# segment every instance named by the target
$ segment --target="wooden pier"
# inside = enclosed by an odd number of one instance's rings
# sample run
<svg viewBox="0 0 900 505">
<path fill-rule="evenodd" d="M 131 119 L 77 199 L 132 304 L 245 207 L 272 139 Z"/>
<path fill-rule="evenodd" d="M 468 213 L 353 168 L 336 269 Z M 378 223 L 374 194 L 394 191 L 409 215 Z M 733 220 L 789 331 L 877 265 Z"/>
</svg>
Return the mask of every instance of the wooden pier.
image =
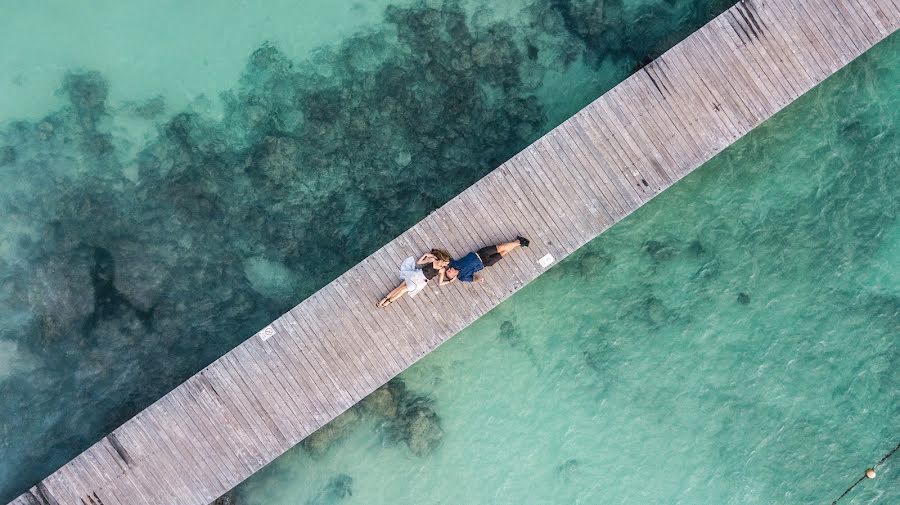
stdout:
<svg viewBox="0 0 900 505">
<path fill-rule="evenodd" d="M 663 191 L 898 28 L 900 0 L 751 0 L 738 3 L 293 309 L 175 389 L 19 497 L 10 505 L 207 505 L 506 299 L 541 273 Z M 487 283 L 429 287 L 415 298 L 405 297 L 385 310 L 376 310 L 372 304 L 398 283 L 397 271 L 402 259 L 439 246 L 458 256 L 482 246 L 507 240 L 521 233 L 532 240 L 532 247 L 520 249 L 484 273 Z"/>
</svg>

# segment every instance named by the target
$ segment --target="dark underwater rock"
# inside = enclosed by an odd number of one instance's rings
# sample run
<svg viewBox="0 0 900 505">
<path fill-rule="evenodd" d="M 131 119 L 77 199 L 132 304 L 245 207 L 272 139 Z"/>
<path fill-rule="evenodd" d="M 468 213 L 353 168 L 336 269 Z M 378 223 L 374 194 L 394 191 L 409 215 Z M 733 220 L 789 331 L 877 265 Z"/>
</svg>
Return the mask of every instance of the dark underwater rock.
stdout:
<svg viewBox="0 0 900 505">
<path fill-rule="evenodd" d="M 572 458 L 557 466 L 556 471 L 563 482 L 568 483 L 575 482 L 583 474 L 581 462 L 578 459 Z"/>
<path fill-rule="evenodd" d="M 12 146 L 4 146 L 0 148 L 0 166 L 12 165 L 16 162 L 17 158 L 17 154 L 16 149 Z"/>
<path fill-rule="evenodd" d="M 364 412 L 383 422 L 387 430 L 388 440 L 405 443 L 413 454 L 420 457 L 427 456 L 438 446 L 444 434 L 439 417 L 434 408 L 434 402 L 430 398 L 414 394 L 408 390 L 402 379 L 394 378 L 364 399 L 358 406 Z"/>
<path fill-rule="evenodd" d="M 39 139 L 44 140 L 49 140 L 53 136 L 55 128 L 53 124 L 49 121 L 45 120 L 38 124 L 37 129 L 37 134 Z"/>
<path fill-rule="evenodd" d="M 164 96 L 156 96 L 133 106 L 132 111 L 138 117 L 146 120 L 157 118 L 165 113 L 166 103 Z"/>
<path fill-rule="evenodd" d="M 352 408 L 343 413 L 315 432 L 304 439 L 301 443 L 302 447 L 313 454 L 323 454 L 335 443 L 348 433 L 357 424 L 360 419 L 359 413 L 356 409 Z"/>
<path fill-rule="evenodd" d="M 650 240 L 644 244 L 644 251 L 648 253 L 652 257 L 654 261 L 661 262 L 673 259 L 678 253 L 677 249 L 671 245 L 660 241 Z"/>
<path fill-rule="evenodd" d="M 232 491 L 220 497 L 209 505 L 238 505 L 238 501 L 234 492 Z"/>
<path fill-rule="evenodd" d="M 576 263 L 578 271 L 580 276 L 586 279 L 593 279 L 602 278 L 606 273 L 613 261 L 613 256 L 604 250 L 591 249 L 577 252 L 572 259 L 572 262 Z"/>
<path fill-rule="evenodd" d="M 69 72 L 64 78 L 61 90 L 66 96 L 76 112 L 79 116 L 95 120 L 106 111 L 106 101 L 108 97 L 108 84 L 101 74 L 95 71 L 87 72 Z"/>
<path fill-rule="evenodd" d="M 75 136 L 82 153 L 89 157 L 92 163 L 102 167 L 107 167 L 113 162 L 114 148 L 111 134 L 101 128 L 101 121 L 108 116 L 107 112 L 108 84 L 102 75 L 94 70 L 86 72 L 70 72 L 65 75 L 60 93 L 68 99 L 71 108 L 59 120 L 66 123 L 67 135 Z M 39 128 L 41 139 L 48 140 L 53 131 L 42 130 Z M 66 115 L 75 115 L 71 120 Z"/>
<path fill-rule="evenodd" d="M 295 176 L 303 153 L 300 144 L 292 138 L 283 136 L 266 136 L 259 147 L 255 157 L 256 167 L 260 175 L 280 183 L 286 182 L 290 177 Z"/>
<path fill-rule="evenodd" d="M 417 397 L 409 400 L 401 407 L 400 415 L 392 425 L 393 435 L 395 439 L 404 441 L 412 453 L 417 456 L 422 457 L 429 455 L 439 445 L 444 433 L 438 416 L 434 410 L 432 401 L 424 397 Z"/>
<path fill-rule="evenodd" d="M 165 258 L 171 253 L 160 248 L 128 241 L 115 244 L 111 252 L 115 265 L 114 286 L 133 306 L 140 310 L 145 311 L 152 309 L 158 299 L 164 291 L 167 282 L 170 277 L 170 268 Z"/>
<path fill-rule="evenodd" d="M 516 346 L 521 344 L 521 334 L 512 322 L 507 320 L 501 323 L 499 335 L 500 340 L 511 346 Z"/>
<path fill-rule="evenodd" d="M 306 501 L 306 505 L 332 505 L 346 498 L 352 496 L 352 489 L 353 479 L 349 475 L 343 474 L 340 474 L 330 479 L 328 483 L 311 498 Z"/>
<path fill-rule="evenodd" d="M 397 416 L 399 407 L 399 400 L 396 388 L 390 387 L 389 384 L 379 388 L 362 400 L 360 405 L 366 412 L 378 417 L 390 420 Z"/>
<path fill-rule="evenodd" d="M 92 280 L 93 261 L 89 253 L 83 249 L 69 254 L 52 257 L 40 264 L 37 268 L 30 284 L 30 301 L 41 316 L 43 335 L 51 342 L 63 337 L 77 338 L 81 324 L 91 316 L 95 309 L 95 296 Z"/>
<path fill-rule="evenodd" d="M 692 255 L 696 257 L 704 255 L 707 251 L 699 240 L 693 240 L 688 246 L 687 251 Z"/>
</svg>

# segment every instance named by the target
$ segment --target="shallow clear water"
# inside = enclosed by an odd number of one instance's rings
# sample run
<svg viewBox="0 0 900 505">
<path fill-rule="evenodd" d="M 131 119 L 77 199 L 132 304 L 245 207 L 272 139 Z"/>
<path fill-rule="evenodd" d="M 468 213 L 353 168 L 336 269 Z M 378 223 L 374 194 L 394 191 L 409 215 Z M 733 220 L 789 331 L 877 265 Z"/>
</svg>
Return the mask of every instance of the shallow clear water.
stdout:
<svg viewBox="0 0 900 505">
<path fill-rule="evenodd" d="M 900 441 L 900 145 L 897 128 L 900 117 L 900 37 L 894 35 L 668 191 L 564 261 L 400 376 L 405 391 L 395 384 L 397 414 L 363 403 L 309 444 L 298 446 L 243 484 L 236 495 L 241 505 L 426 503 L 431 504 L 724 504 L 829 503 Z M 845 503 L 900 504 L 900 455 L 893 456 L 874 481 L 862 482 Z M 439 443 L 416 456 L 409 424 L 424 412 Z"/>
<path fill-rule="evenodd" d="M 62 1 L 2 3 L 0 73 L 0 400 L 0 501 L 9 499 L 80 452 L 91 443 L 511 156 L 541 134 L 728 6 L 731 0 L 696 0 L 674 4 L 664 0 L 524 0 L 444 2 L 314 2 L 155 2 L 151 8 L 104 1 L 80 9 Z M 435 174 L 442 183 L 424 183 Z"/>
</svg>

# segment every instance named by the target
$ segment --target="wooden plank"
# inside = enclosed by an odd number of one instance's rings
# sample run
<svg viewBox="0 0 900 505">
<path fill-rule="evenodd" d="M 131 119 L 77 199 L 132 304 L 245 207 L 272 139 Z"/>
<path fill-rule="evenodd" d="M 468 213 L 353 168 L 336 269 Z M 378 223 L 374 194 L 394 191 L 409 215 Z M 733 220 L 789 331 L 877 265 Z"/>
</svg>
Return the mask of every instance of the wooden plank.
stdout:
<svg viewBox="0 0 900 505">
<path fill-rule="evenodd" d="M 642 178 L 636 168 L 647 162 L 634 157 L 625 140 L 615 132 L 614 122 L 606 117 L 607 112 L 603 106 L 604 97 L 600 97 L 584 110 L 586 120 L 603 139 L 605 152 L 612 152 L 620 162 L 618 172 L 624 185 L 632 196 L 633 208 L 637 208 L 649 199 L 648 191 L 650 186 L 642 183 Z"/>
<path fill-rule="evenodd" d="M 383 283 L 378 280 L 380 274 L 385 273 L 375 266 L 370 257 L 360 263 L 362 268 L 357 269 L 348 276 L 341 276 L 342 281 L 346 283 L 347 291 L 353 293 L 359 298 L 369 301 L 373 304 L 387 294 L 391 288 L 382 287 Z M 389 316 L 387 312 L 378 310 L 370 310 L 367 305 L 359 303 L 359 310 L 366 310 L 374 325 L 384 329 L 387 336 L 395 345 L 404 349 L 407 356 L 407 363 L 411 363 L 420 357 L 424 352 L 414 339 L 404 330 L 401 322 L 397 321 L 395 317 Z M 394 282 L 399 283 L 398 277 Z"/>
<path fill-rule="evenodd" d="M 210 390 L 216 397 L 221 408 L 240 429 L 247 441 L 244 445 L 249 446 L 249 455 L 255 459 L 255 465 L 264 466 L 277 451 L 270 438 L 262 434 L 262 430 L 257 428 L 256 423 L 249 422 L 245 412 L 249 408 L 241 403 L 242 399 L 238 392 L 232 392 L 231 387 L 223 382 L 215 372 L 217 371 L 208 367 L 195 377 L 199 387 Z"/>
<path fill-rule="evenodd" d="M 280 362 L 279 366 L 282 370 L 282 375 L 291 385 L 294 390 L 300 389 L 305 390 L 310 402 L 314 404 L 317 410 L 316 419 L 321 418 L 324 423 L 338 414 L 339 410 L 330 397 L 331 393 L 329 379 L 320 368 L 311 364 L 290 341 L 293 337 L 291 333 L 291 327 L 285 322 L 284 318 L 280 318 L 271 324 L 281 338 L 271 339 L 264 344 L 274 352 L 274 358 Z"/>
<path fill-rule="evenodd" d="M 106 449 L 105 438 L 81 454 L 94 470 L 93 474 L 94 490 L 105 505 L 115 505 L 128 504 L 132 500 L 126 499 L 128 495 L 120 496 L 118 490 L 105 484 L 112 481 L 127 469 L 123 461 L 121 466 Z M 129 494 L 141 494 L 137 490 L 129 489 Z M 126 479 L 118 479 L 119 482 L 127 483 Z"/>
<path fill-rule="evenodd" d="M 804 60 L 809 65 L 817 69 L 816 79 L 821 80 L 830 75 L 830 66 L 821 56 L 823 50 L 814 39 L 810 37 L 805 26 L 801 24 L 797 18 L 797 13 L 793 6 L 786 7 L 783 0 L 770 0 L 771 5 L 762 16 L 775 24 L 784 27 L 786 32 L 791 33 L 795 46 L 805 54 Z"/>
<path fill-rule="evenodd" d="M 686 111 L 693 119 L 688 121 L 694 131 L 697 131 L 704 135 L 707 145 L 710 146 L 705 153 L 697 153 L 700 159 L 706 159 L 739 137 L 739 133 L 734 124 L 721 107 L 715 108 L 704 103 L 714 96 L 711 92 L 695 73 L 688 63 L 681 58 L 686 46 L 679 45 L 669 51 L 657 60 L 666 70 L 665 75 L 671 84 L 672 102 L 681 107 L 683 116 Z"/>
<path fill-rule="evenodd" d="M 697 61 L 698 71 L 696 75 L 704 84 L 706 88 L 716 90 L 716 102 L 708 106 L 715 108 L 720 107 L 732 121 L 737 135 L 751 127 L 777 108 L 778 99 L 765 91 L 770 84 L 766 76 L 737 52 L 738 48 L 746 45 L 746 41 L 740 41 L 732 46 L 724 46 L 708 39 L 709 35 L 706 30 L 697 31 L 697 37 L 691 41 L 693 49 L 703 54 Z M 713 21 L 721 28 L 713 33 L 723 41 L 727 37 L 738 37 L 731 26 L 725 20 L 717 19 Z"/>
<path fill-rule="evenodd" d="M 273 382 L 279 384 L 279 390 L 285 394 L 290 408 L 293 412 L 306 412 L 314 421 L 319 418 L 327 419 L 328 415 L 323 406 L 319 403 L 312 385 L 305 380 L 306 376 L 298 376 L 296 369 L 298 365 L 297 358 L 291 354 L 283 344 L 288 337 L 276 319 L 268 326 L 276 333 L 265 341 L 257 339 L 253 349 L 248 349 L 254 357 L 265 363 L 266 375 L 270 376 Z"/>
<path fill-rule="evenodd" d="M 163 486 L 163 479 L 158 475 L 168 470 L 170 464 L 164 459 L 160 465 L 147 465 L 141 464 L 154 454 L 143 438 L 137 426 L 141 413 L 113 432 L 117 438 L 128 448 L 135 462 L 124 475 L 130 477 L 133 482 L 141 488 L 139 499 L 148 504 L 155 502 L 154 498 Z"/>
<path fill-rule="evenodd" d="M 882 37 L 886 37 L 892 33 L 892 28 L 896 30 L 897 19 L 893 18 L 893 28 L 891 21 L 885 17 L 885 12 L 880 9 L 881 5 L 887 5 L 891 2 L 872 2 L 871 4 L 865 0 L 858 0 L 854 6 L 859 8 L 858 10 L 869 18 L 869 22 L 876 28 Z M 874 3 L 878 7 L 873 7 Z"/>
<path fill-rule="evenodd" d="M 747 39 L 747 35 L 734 25 L 734 20 L 718 18 L 712 22 L 712 29 L 698 30 L 695 42 L 709 58 L 702 61 L 708 71 L 712 71 L 718 82 L 712 83 L 713 87 L 724 88 L 723 83 L 736 93 L 722 93 L 726 98 L 730 96 L 730 102 L 746 107 L 748 114 L 738 116 L 739 133 L 752 127 L 780 107 L 784 100 L 776 90 L 780 89 L 773 79 L 758 62 L 752 49 L 752 41 Z"/>
<path fill-rule="evenodd" d="M 134 482 L 140 485 L 142 492 L 137 500 L 144 500 L 148 504 L 158 502 L 158 496 L 163 489 L 174 489 L 171 485 L 167 484 L 165 476 L 174 473 L 167 458 L 163 458 L 159 464 L 142 464 L 160 451 L 151 447 L 155 441 L 148 441 L 141 427 L 145 414 L 143 412 L 115 431 L 117 438 L 127 445 L 135 455 L 136 464 L 132 466 L 126 474 L 132 477 Z"/>
<path fill-rule="evenodd" d="M 295 323 L 294 329 L 303 335 L 303 342 L 308 344 L 307 349 L 317 355 L 323 365 L 327 365 L 335 378 L 341 382 L 342 388 L 351 402 L 357 401 L 362 397 L 364 389 L 360 388 L 354 378 L 360 375 L 342 347 L 326 337 L 324 332 L 318 333 L 318 321 L 309 313 L 309 307 L 305 304 L 300 304 L 288 312 Z"/>
<path fill-rule="evenodd" d="M 386 345 L 372 340 L 359 324 L 355 324 L 348 319 L 352 314 L 335 299 L 332 292 L 333 288 L 329 285 L 326 289 L 322 289 L 317 293 L 321 298 L 320 302 L 336 312 L 329 320 L 337 333 L 353 348 L 355 353 L 361 357 L 361 361 L 371 379 L 369 385 L 373 390 L 384 384 L 394 375 L 389 372 L 391 367 L 386 365 L 392 364 L 399 360 L 391 353 L 385 353 Z"/>
<path fill-rule="evenodd" d="M 256 355 L 248 353 L 243 344 L 233 350 L 223 359 L 223 363 L 231 366 L 231 370 L 239 375 L 241 379 L 247 381 L 270 416 L 271 420 L 278 426 L 280 432 L 284 437 L 286 443 L 294 445 L 290 442 L 298 441 L 309 432 L 308 421 L 302 418 L 294 419 L 298 415 L 293 410 L 290 402 L 286 399 L 281 386 L 267 371 L 268 365 Z"/>
<path fill-rule="evenodd" d="M 787 27 L 792 21 L 787 15 L 775 20 L 770 16 L 780 16 L 771 8 L 756 11 L 763 24 L 772 32 L 779 34 L 778 45 L 784 51 L 790 51 L 807 77 L 806 86 L 813 85 L 821 79 L 825 74 L 812 56 L 810 49 L 802 35 L 796 31 Z M 766 0 L 774 8 L 778 6 L 771 0 Z"/>
<path fill-rule="evenodd" d="M 486 220 L 485 228 L 493 239 L 491 243 L 499 243 L 512 240 L 519 235 L 527 237 L 529 233 L 528 229 L 515 223 L 507 214 L 507 208 L 512 208 L 506 199 L 501 200 L 483 192 L 482 185 L 476 185 L 471 188 L 472 198 L 480 208 L 483 214 L 494 218 Z M 504 260 L 504 266 L 510 268 L 513 272 L 515 285 L 520 286 L 526 284 L 540 274 L 540 268 L 536 265 L 537 258 L 529 254 L 534 250 L 520 248 L 518 254 L 508 255 Z"/>
<path fill-rule="evenodd" d="M 744 20 L 757 30 L 758 36 L 755 44 L 760 51 L 762 58 L 768 65 L 769 69 L 785 83 L 788 84 L 786 100 L 782 106 L 786 105 L 802 95 L 814 81 L 806 81 L 807 77 L 797 62 L 792 59 L 792 53 L 782 50 L 775 42 L 775 33 L 766 26 L 762 19 L 757 13 L 751 2 L 743 2 L 738 5 Z"/>
<path fill-rule="evenodd" d="M 383 311 L 372 310 L 354 301 L 347 289 L 347 280 L 341 276 L 334 285 L 335 295 L 340 298 L 357 321 L 369 335 L 372 339 L 376 340 L 389 347 L 394 358 L 391 370 L 404 369 L 413 361 L 413 355 L 405 340 L 392 338 L 385 326 L 371 324 L 378 315 L 383 315 Z M 374 295 L 367 298 L 373 300 L 378 298 Z"/>
<path fill-rule="evenodd" d="M 257 462 L 255 447 L 248 436 L 229 412 L 225 410 L 220 400 L 204 387 L 204 382 L 199 380 L 200 376 L 194 376 L 191 380 L 187 381 L 182 388 L 177 388 L 184 392 L 185 400 L 199 408 L 191 409 L 195 413 L 199 412 L 202 422 L 207 420 L 215 425 L 215 429 L 219 431 L 217 441 L 222 448 L 220 452 L 233 453 L 235 457 L 227 459 L 235 461 L 237 480 L 248 471 L 252 473 L 262 466 Z"/>
<path fill-rule="evenodd" d="M 158 425 L 176 434 L 178 457 L 171 463 L 180 474 L 187 469 L 194 469 L 195 464 L 188 464 L 185 455 L 190 454 L 195 455 L 196 464 L 215 473 L 215 478 L 206 482 L 214 488 L 228 489 L 238 471 L 236 461 L 222 446 L 222 435 L 218 430 L 218 426 L 212 426 L 208 419 L 186 398 L 185 388 L 177 388 L 161 400 L 159 414 L 156 420 Z M 194 484 L 195 480 L 190 480 L 188 486 L 205 497 L 205 493 Z M 194 450 L 188 450 L 192 446 Z"/>
<path fill-rule="evenodd" d="M 12 500 L 9 505 L 38 505 L 28 496 L 24 494 Z"/>
<path fill-rule="evenodd" d="M 281 445 L 279 439 L 269 424 L 263 420 L 263 414 L 258 411 L 256 400 L 249 395 L 240 384 L 234 381 L 228 371 L 218 361 L 212 365 L 208 367 L 201 373 L 220 394 L 226 404 L 243 423 L 254 435 L 264 456 L 275 457 Z"/>
<path fill-rule="evenodd" d="M 174 422 L 170 420 L 166 430 L 154 419 L 158 409 L 155 404 L 142 412 L 143 416 L 138 426 L 144 436 L 148 441 L 152 437 L 159 441 L 160 445 L 164 450 L 156 453 L 146 461 L 146 468 L 161 469 L 160 473 L 155 476 L 158 480 L 154 482 L 155 488 L 161 494 L 172 494 L 193 501 L 203 500 L 202 496 L 196 492 L 195 481 L 209 481 L 218 482 L 218 475 L 214 474 L 211 468 L 198 465 L 189 465 L 187 469 L 175 469 L 183 457 L 196 457 L 197 449 L 189 450 L 183 453 L 178 448 L 188 449 L 188 445 L 182 445 L 182 440 L 176 440 L 176 433 L 173 428 Z M 156 498 L 159 499 L 159 493 Z"/>
<path fill-rule="evenodd" d="M 642 200 L 632 185 L 631 179 L 625 174 L 631 171 L 629 162 L 615 147 L 611 138 L 607 136 L 605 130 L 595 118 L 593 112 L 595 107 L 592 103 L 584 110 L 575 115 L 569 122 L 576 130 L 581 132 L 586 143 L 591 146 L 590 152 L 597 154 L 602 172 L 607 176 L 607 181 L 616 189 L 615 193 L 625 215 L 629 213 L 641 205 Z"/>
<path fill-rule="evenodd" d="M 674 144 L 658 132 L 653 121 L 644 121 L 631 102 L 641 101 L 633 98 L 624 101 L 620 95 L 622 89 L 614 89 L 605 95 L 608 99 L 610 106 L 620 113 L 621 121 L 627 123 L 630 129 L 636 132 L 638 137 L 642 139 L 639 145 L 642 153 L 646 153 L 648 150 L 654 154 L 646 171 L 657 181 L 657 185 L 654 189 L 657 193 L 668 187 L 678 179 L 662 168 L 663 166 L 676 167 L 680 165 L 680 157 L 674 149 Z"/>
<path fill-rule="evenodd" d="M 84 499 L 101 499 L 105 505 L 206 504 L 347 409 L 541 274 L 546 268 L 537 262 L 548 255 L 554 264 L 664 190 L 842 66 L 896 30 L 900 22 L 900 3 L 895 0 L 743 0 L 506 162 L 446 204 L 212 364 L 31 489 L 63 505 L 85 505 Z M 439 288 L 434 281 L 418 297 L 406 297 L 387 309 L 375 309 L 374 303 L 400 282 L 396 274 L 403 259 L 439 246 L 457 257 L 484 246 L 511 240 L 518 233 L 533 239 L 530 248 L 519 248 L 484 272 L 485 284 L 456 283 Z M 13 500 L 13 505 L 36 505 L 27 493 Z"/>
<path fill-rule="evenodd" d="M 343 410 L 348 405 L 352 405 L 355 400 L 351 392 L 351 388 L 346 378 L 347 374 L 340 366 L 317 337 L 311 337 L 308 332 L 307 326 L 296 317 L 292 310 L 280 317 L 283 327 L 292 338 L 286 343 L 293 345 L 298 353 L 308 362 L 309 366 L 316 370 L 319 377 L 328 379 L 331 385 L 322 383 L 325 388 L 332 391 L 331 401 L 337 403 L 336 410 Z"/>
<path fill-rule="evenodd" d="M 777 0 L 783 7 L 782 12 L 790 14 L 797 23 L 808 40 L 815 47 L 818 60 L 826 70 L 828 75 L 836 69 L 840 64 L 840 57 L 834 50 L 830 44 L 822 39 L 822 35 L 814 21 L 810 19 L 801 5 L 797 2 L 782 0 Z"/>
<path fill-rule="evenodd" d="M 608 93 L 596 102 L 597 106 L 594 110 L 602 114 L 602 121 L 610 133 L 611 137 L 616 140 L 621 153 L 632 162 L 631 168 L 636 187 L 639 191 L 643 202 L 648 200 L 666 186 L 666 182 L 652 168 L 653 164 L 666 163 L 662 158 L 660 152 L 648 139 L 644 138 L 644 132 L 639 128 L 633 128 L 632 122 L 614 99 L 612 95 Z"/>
<path fill-rule="evenodd" d="M 44 484 L 44 493 L 54 496 L 54 498 L 59 499 L 61 494 L 77 497 L 74 499 L 79 499 L 90 492 L 93 488 L 91 477 L 90 469 L 86 468 L 84 458 L 79 456 L 55 475 L 56 479 L 45 479 Z M 61 490 L 58 484 L 66 481 L 69 485 Z"/>
<path fill-rule="evenodd" d="M 290 433 L 284 433 L 279 419 L 283 415 L 271 405 L 272 401 L 265 393 L 257 382 L 243 369 L 236 367 L 234 351 L 220 358 L 217 363 L 222 374 L 235 383 L 240 390 L 244 392 L 250 404 L 248 414 L 253 413 L 259 422 L 264 425 L 274 438 L 278 447 L 289 445 L 291 438 Z"/>
<path fill-rule="evenodd" d="M 127 473 L 128 467 L 126 463 L 120 459 L 114 449 L 110 446 L 107 438 L 104 438 L 82 454 L 91 458 L 98 473 L 103 476 L 103 480 L 97 483 L 96 492 L 105 505 L 122 504 L 131 504 L 134 500 L 130 497 L 135 496 L 142 500 L 146 500 L 144 493 L 131 479 L 131 474 Z M 125 478 L 117 479 L 122 474 Z"/>
<path fill-rule="evenodd" d="M 289 337 L 282 340 L 284 347 L 289 349 L 296 357 L 295 364 L 309 375 L 309 380 L 314 383 L 316 388 L 321 390 L 320 394 L 325 395 L 331 393 L 327 398 L 331 404 L 331 411 L 340 411 L 347 405 L 353 404 L 353 400 L 343 382 L 337 377 L 338 373 L 317 349 L 315 344 L 306 334 L 292 313 L 288 311 L 272 324 Z"/>
<path fill-rule="evenodd" d="M 838 24 L 831 15 L 831 11 L 819 2 L 814 0 L 809 0 L 800 4 L 806 12 L 815 11 L 817 24 L 820 28 L 820 31 L 838 54 L 840 66 L 844 65 L 855 58 L 859 53 L 856 48 L 855 44 L 851 43 L 843 36 L 846 32 L 845 28 L 846 22 Z"/>
<path fill-rule="evenodd" d="M 728 15 L 719 19 L 731 27 L 734 34 L 740 41 L 738 45 L 743 51 L 744 58 L 750 60 L 764 78 L 768 80 L 768 86 L 772 91 L 772 95 L 777 95 L 779 106 L 790 102 L 796 94 L 789 76 L 787 78 L 785 73 L 790 73 L 790 69 L 783 71 L 768 52 L 765 45 L 767 32 L 759 22 L 751 9 L 749 2 L 738 2 L 733 9 L 729 10 Z M 710 35 L 710 30 L 704 30 Z"/>
<path fill-rule="evenodd" d="M 302 303 L 290 311 L 309 340 L 315 343 L 315 348 L 321 355 L 325 357 L 325 361 L 331 364 L 337 377 L 343 382 L 346 392 L 354 403 L 366 395 L 366 388 L 361 384 L 364 380 L 359 372 L 355 368 L 355 364 L 341 344 L 327 337 L 325 333 L 319 330 L 320 320 L 312 315 L 308 306 Z"/>
<path fill-rule="evenodd" d="M 382 367 L 376 363 L 374 348 L 365 353 L 363 346 L 357 337 L 356 330 L 345 327 L 345 314 L 332 304 L 326 295 L 327 287 L 322 289 L 307 300 L 313 304 L 309 309 L 319 314 L 327 314 L 327 317 L 322 317 L 316 326 L 319 332 L 325 331 L 325 335 L 331 334 L 332 342 L 336 342 L 344 348 L 361 373 L 357 376 L 362 379 L 364 388 L 374 390 L 388 379 L 382 380 L 383 374 Z"/>
<path fill-rule="evenodd" d="M 379 379 L 384 382 L 396 375 L 396 370 L 406 368 L 402 365 L 409 359 L 404 352 L 395 346 L 391 340 L 384 338 L 385 334 L 381 328 L 371 326 L 368 322 L 371 314 L 375 312 L 370 306 L 361 306 L 358 300 L 351 297 L 343 288 L 342 283 L 337 280 L 331 283 L 330 288 L 327 294 L 346 316 L 349 323 L 359 334 L 361 343 L 365 348 L 374 347 L 380 355 L 385 366 Z"/>
<path fill-rule="evenodd" d="M 665 86 L 660 80 L 659 84 L 652 78 L 647 70 L 643 69 L 623 82 L 621 87 L 617 87 L 623 103 L 629 104 L 634 108 L 634 114 L 640 118 L 641 124 L 649 124 L 654 131 L 657 139 L 664 144 L 672 144 L 670 151 L 674 162 L 671 166 L 663 164 L 660 169 L 666 171 L 670 184 L 678 180 L 684 175 L 690 171 L 690 167 L 694 166 L 696 159 L 695 153 L 702 150 L 692 137 L 686 135 L 685 128 L 678 128 L 672 118 L 663 93 Z"/>
<path fill-rule="evenodd" d="M 680 72 L 673 76 L 663 72 L 669 66 L 667 57 L 664 55 L 653 62 L 641 68 L 656 89 L 656 94 L 648 85 L 646 94 L 653 98 L 655 104 L 667 114 L 669 123 L 686 139 L 689 148 L 686 153 L 692 157 L 687 166 L 680 170 L 682 176 L 688 173 L 698 160 L 705 159 L 716 151 L 715 142 L 711 140 L 715 134 L 711 127 L 715 127 L 714 123 L 701 122 L 697 111 L 692 107 L 683 107 L 684 100 L 682 87 L 686 85 L 675 81 L 681 77 Z"/>
<path fill-rule="evenodd" d="M 863 50 L 868 45 L 873 44 L 881 38 L 876 29 L 865 22 L 857 9 L 848 9 L 846 3 L 841 0 L 829 0 L 829 4 L 839 19 L 843 19 L 854 31 L 852 38 L 855 40 L 863 40 L 868 43 L 863 45 Z"/>
<path fill-rule="evenodd" d="M 547 178 L 555 178 L 561 182 L 565 181 L 563 188 L 568 193 L 561 196 L 566 199 L 572 198 L 574 193 L 580 194 L 580 200 L 587 209 L 587 213 L 567 207 L 569 214 L 575 214 L 585 222 L 585 230 L 589 233 L 597 229 L 597 221 L 606 224 L 614 222 L 610 209 L 615 209 L 615 204 L 609 202 L 607 195 L 598 182 L 591 167 L 591 161 L 584 156 L 579 145 L 583 140 L 572 132 L 562 124 L 544 137 L 545 143 L 536 143 L 530 154 L 541 153 L 544 160 L 549 160 L 551 165 L 555 163 L 559 170 L 551 172 Z"/>
<path fill-rule="evenodd" d="M 561 206 L 556 207 L 558 201 L 551 192 L 550 198 L 544 197 L 544 185 L 533 170 L 535 155 L 533 147 L 528 147 L 501 167 L 507 177 L 508 189 L 512 190 L 510 197 L 518 196 L 516 203 L 522 203 L 528 215 L 536 220 L 552 238 L 558 249 L 557 255 L 562 255 L 565 251 L 574 247 L 574 241 L 571 233 L 565 232 L 569 228 L 575 228 Z"/>
<path fill-rule="evenodd" d="M 861 36 L 856 26 L 856 19 L 851 16 L 847 16 L 839 12 L 836 6 L 829 0 L 817 0 L 817 7 L 827 13 L 829 21 L 832 27 L 837 27 L 837 30 L 830 30 L 833 32 L 838 32 L 843 31 L 844 35 L 841 40 L 848 49 L 848 55 L 851 60 L 863 52 L 867 49 L 867 37 L 864 35 Z"/>
<path fill-rule="evenodd" d="M 784 59 L 780 51 L 774 50 L 770 43 L 772 36 L 769 29 L 763 27 L 752 3 L 744 1 L 737 4 L 734 11 L 748 29 L 755 32 L 755 38 L 749 47 L 753 53 L 758 65 L 764 66 L 768 75 L 775 79 L 774 84 L 779 86 L 782 90 L 781 96 L 783 101 L 778 104 L 782 107 L 801 95 L 807 87 L 798 79 L 800 74 L 796 71 L 795 64 Z"/>
<path fill-rule="evenodd" d="M 572 139 L 577 139 L 577 142 L 573 142 L 572 149 L 580 160 L 584 170 L 583 174 L 587 180 L 591 181 L 592 188 L 599 193 L 598 199 L 604 220 L 608 223 L 614 223 L 629 212 L 628 200 L 615 177 L 610 172 L 614 170 L 612 164 L 594 144 L 589 136 L 576 121 L 567 121 L 562 125 Z"/>
<path fill-rule="evenodd" d="M 324 288 L 306 300 L 303 304 L 310 313 L 315 315 L 316 331 L 333 344 L 336 349 L 345 359 L 349 364 L 354 377 L 359 383 L 363 396 L 368 388 L 376 388 L 382 383 L 376 377 L 378 373 L 371 362 L 371 356 L 364 354 L 353 335 L 345 332 L 341 321 L 343 316 L 331 306 L 323 296 Z"/>
</svg>

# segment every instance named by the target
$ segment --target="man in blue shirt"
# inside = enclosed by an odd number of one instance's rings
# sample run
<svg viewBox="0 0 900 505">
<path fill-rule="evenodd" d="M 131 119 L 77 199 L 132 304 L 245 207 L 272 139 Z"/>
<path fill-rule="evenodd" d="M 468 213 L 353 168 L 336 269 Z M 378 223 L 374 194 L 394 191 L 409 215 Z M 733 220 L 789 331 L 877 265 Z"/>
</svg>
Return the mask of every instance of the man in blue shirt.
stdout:
<svg viewBox="0 0 900 505">
<path fill-rule="evenodd" d="M 492 246 L 485 247 L 470 253 L 456 260 L 451 261 L 445 273 L 446 278 L 451 282 L 457 279 L 463 282 L 483 282 L 483 278 L 475 274 L 486 267 L 496 264 L 500 259 L 511 251 L 520 246 L 525 247 L 529 246 L 530 241 L 518 235 L 514 241 Z"/>
</svg>

